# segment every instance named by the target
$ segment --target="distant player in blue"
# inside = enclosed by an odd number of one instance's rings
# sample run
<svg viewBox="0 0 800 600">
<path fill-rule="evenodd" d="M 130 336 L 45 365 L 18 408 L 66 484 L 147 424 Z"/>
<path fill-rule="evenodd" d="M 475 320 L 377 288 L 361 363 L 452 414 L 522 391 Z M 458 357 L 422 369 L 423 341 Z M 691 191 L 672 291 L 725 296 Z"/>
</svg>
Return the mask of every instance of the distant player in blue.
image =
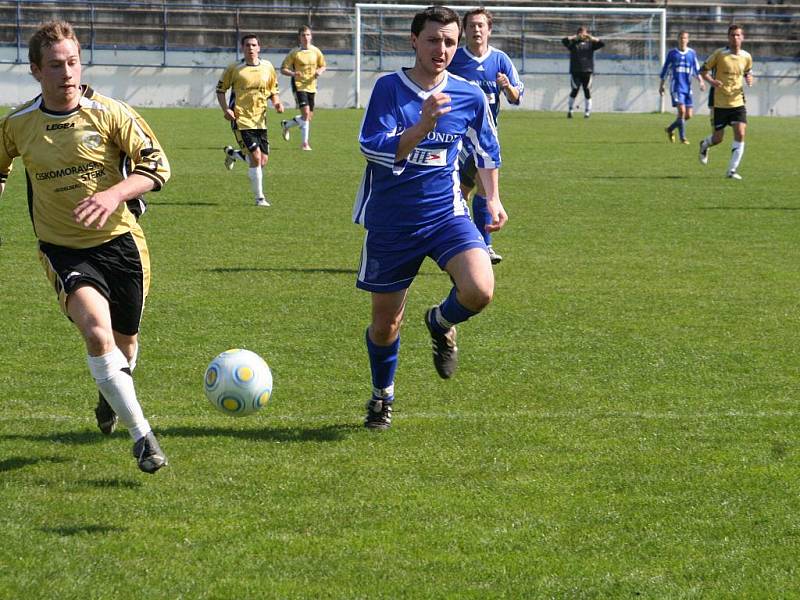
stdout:
<svg viewBox="0 0 800 600">
<path fill-rule="evenodd" d="M 498 194 L 499 145 L 487 98 L 478 87 L 445 71 L 458 47 L 460 31 L 458 15 L 448 8 L 435 5 L 415 15 L 411 28 L 411 44 L 415 51 L 415 66 L 383 76 L 376 82 L 362 122 L 359 140 L 367 164 L 354 207 L 353 220 L 366 228 L 356 287 L 371 292 L 371 323 L 365 335 L 371 369 L 373 390 L 364 425 L 372 429 L 388 429 L 391 424 L 394 384 L 400 345 L 400 330 L 409 288 L 427 255 L 449 274 L 454 285 L 446 299 L 426 312 L 424 321 L 432 340 L 434 365 L 441 378 L 451 378 L 457 367 L 456 325 L 485 309 L 494 293 L 494 277 L 485 242 L 470 217 L 459 186 L 458 155 L 467 139 L 472 148 L 492 219 L 487 226 L 492 231 L 500 229 L 508 219 Z"/>
<path fill-rule="evenodd" d="M 668 73 L 670 77 L 670 95 L 673 107 L 677 108 L 677 118 L 665 129 L 668 139 L 671 143 L 675 143 L 675 130 L 678 130 L 681 143 L 686 144 L 690 143 L 686 137 L 685 122 L 691 118 L 693 113 L 692 83 L 693 79 L 699 80 L 701 92 L 705 90 L 705 85 L 699 73 L 700 65 L 694 50 L 688 47 L 689 35 L 687 31 L 681 31 L 678 36 L 678 47 L 670 50 L 661 71 L 659 93 L 663 96 L 665 89 L 665 81 Z"/>
<path fill-rule="evenodd" d="M 452 73 L 479 85 L 487 97 L 493 118 L 496 125 L 500 109 L 500 98 L 503 94 L 510 104 L 518 105 L 524 92 L 524 87 L 515 68 L 507 54 L 489 45 L 489 40 L 492 30 L 492 15 L 486 8 L 478 8 L 466 13 L 463 19 L 463 27 L 467 45 L 458 49 L 448 69 Z M 493 248 L 491 242 L 491 234 L 483 228 L 490 220 L 490 215 L 487 209 L 485 193 L 476 177 L 476 169 L 472 151 L 467 147 L 462 150 L 460 158 L 461 192 L 467 200 L 472 190 L 476 190 L 472 202 L 473 219 L 483 234 L 484 240 L 487 245 L 492 264 L 497 264 L 503 259 Z"/>
</svg>

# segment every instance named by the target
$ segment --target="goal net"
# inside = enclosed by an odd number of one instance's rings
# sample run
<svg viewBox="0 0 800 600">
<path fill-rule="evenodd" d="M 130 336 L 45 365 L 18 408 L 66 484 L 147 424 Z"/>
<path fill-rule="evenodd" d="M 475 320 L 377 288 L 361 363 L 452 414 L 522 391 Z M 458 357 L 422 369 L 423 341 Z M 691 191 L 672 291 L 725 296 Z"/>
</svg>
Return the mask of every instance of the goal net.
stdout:
<svg viewBox="0 0 800 600">
<path fill-rule="evenodd" d="M 558 110 L 565 108 L 569 91 L 569 53 L 560 40 L 575 34 L 580 25 L 586 25 L 592 34 L 606 43 L 595 55 L 594 110 L 647 112 L 662 109 L 662 101 L 658 94 L 658 76 L 666 54 L 666 10 L 641 8 L 576 8 L 486 6 L 493 16 L 491 44 L 510 55 L 526 86 L 523 107 L 540 110 Z M 354 62 L 355 100 L 357 108 L 364 105 L 375 79 L 382 74 L 413 65 L 414 57 L 410 42 L 410 27 L 413 15 L 427 7 L 423 5 L 359 4 L 355 5 L 355 53 Z M 474 6 L 451 7 L 461 16 Z M 577 101 L 582 102 L 582 92 Z"/>
</svg>

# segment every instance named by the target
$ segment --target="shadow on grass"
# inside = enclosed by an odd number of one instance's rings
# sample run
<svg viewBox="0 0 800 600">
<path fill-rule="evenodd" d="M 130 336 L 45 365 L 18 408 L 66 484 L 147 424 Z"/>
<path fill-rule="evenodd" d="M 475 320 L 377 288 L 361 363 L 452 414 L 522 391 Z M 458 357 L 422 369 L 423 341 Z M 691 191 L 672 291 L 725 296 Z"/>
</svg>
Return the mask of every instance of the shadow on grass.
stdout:
<svg viewBox="0 0 800 600">
<path fill-rule="evenodd" d="M 54 456 L 47 457 L 23 457 L 6 459 L 0 462 L 0 472 L 7 472 L 23 468 L 27 466 L 44 462 L 51 463 L 61 463 L 68 462 L 66 458 Z"/>
<path fill-rule="evenodd" d="M 54 527 L 44 527 L 40 528 L 41 532 L 54 534 L 62 536 L 71 536 L 83 534 L 98 535 L 122 532 L 126 531 L 126 528 L 111 526 L 91 524 L 85 525 L 78 525 Z"/>
<path fill-rule="evenodd" d="M 164 206 L 179 207 L 185 207 L 208 206 L 219 206 L 221 203 L 209 202 L 188 201 L 186 202 L 158 202 L 148 206 L 149 209 L 156 208 Z"/>
<path fill-rule="evenodd" d="M 357 269 L 334 268 L 291 268 L 269 267 L 218 267 L 214 268 L 203 269 L 207 272 L 216 273 L 235 273 L 258 272 L 278 272 L 301 273 L 342 274 L 346 274 L 353 275 L 358 273 Z M 415 277 L 439 276 L 443 273 L 436 271 L 428 272 L 424 272 L 420 271 Z"/>
<path fill-rule="evenodd" d="M 215 273 L 229 273 L 252 272 L 285 272 L 308 273 L 341 274 L 356 274 L 357 270 L 353 269 L 333 268 L 286 268 L 264 267 L 218 267 L 214 268 L 205 269 L 205 271 Z"/>
<path fill-rule="evenodd" d="M 654 175 L 647 174 L 642 176 L 632 175 L 603 175 L 583 176 L 589 179 L 614 180 L 651 180 L 655 179 L 668 180 L 687 180 L 691 178 L 689 176 L 671 175 L 654 176 Z"/>
<path fill-rule="evenodd" d="M 157 435 L 181 437 L 229 437 L 260 441 L 299 442 L 335 442 L 344 439 L 347 434 L 360 429 L 360 425 L 353 423 L 312 428 L 308 427 L 264 428 L 242 430 L 219 427 L 159 427 L 155 429 Z M 59 442 L 71 444 L 92 444 L 101 443 L 122 434 L 106 437 L 94 431 L 76 431 L 40 435 L 26 434 L 9 434 L 0 436 L 0 439 L 12 439 L 39 442 Z M 0 462 L 0 471 L 21 468 L 31 463 L 46 460 L 53 462 L 65 462 L 61 459 L 53 457 L 45 459 L 10 459 Z"/>
<path fill-rule="evenodd" d="M 348 424 L 328 425 L 316 428 L 293 427 L 281 428 L 263 428 L 242 430 L 219 427 L 176 427 L 158 428 L 155 432 L 159 435 L 191 438 L 196 437 L 227 437 L 259 441 L 288 442 L 336 442 L 345 439 L 347 435 L 360 429 L 360 425 L 353 423 Z"/>
<path fill-rule="evenodd" d="M 699 207 L 698 210 L 728 210 L 733 211 L 737 210 L 750 211 L 795 211 L 800 210 L 800 207 L 784 207 L 778 206 L 774 207 L 768 206 L 714 206 L 710 207 Z"/>
<path fill-rule="evenodd" d="M 138 481 L 117 479 L 116 477 L 112 479 L 97 479 L 85 481 L 84 484 L 87 487 L 91 487 L 99 489 L 137 489 L 142 487 L 142 484 Z"/>
<path fill-rule="evenodd" d="M 95 430 L 83 430 L 81 431 L 69 431 L 36 435 L 34 434 L 10 434 L 0 435 L 0 439 L 11 440 L 21 440 L 37 442 L 59 442 L 69 444 L 94 444 L 99 443 L 117 436 L 104 436 Z"/>
</svg>

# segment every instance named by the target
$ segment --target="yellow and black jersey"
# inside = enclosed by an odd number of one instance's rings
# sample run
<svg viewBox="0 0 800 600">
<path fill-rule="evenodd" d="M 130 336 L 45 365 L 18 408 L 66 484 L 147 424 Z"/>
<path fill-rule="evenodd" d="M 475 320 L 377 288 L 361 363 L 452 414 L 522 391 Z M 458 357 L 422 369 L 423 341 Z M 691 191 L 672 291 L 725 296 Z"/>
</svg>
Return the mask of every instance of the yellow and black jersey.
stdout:
<svg viewBox="0 0 800 600">
<path fill-rule="evenodd" d="M 68 248 L 89 248 L 105 243 L 129 231 L 141 234 L 139 226 L 125 203 L 121 203 L 102 228 L 87 228 L 74 221 L 73 210 L 80 201 L 96 192 L 106 190 L 133 173 L 147 177 L 154 182 L 154 190 L 159 190 L 170 177 L 169 163 L 158 141 L 145 121 L 127 104 L 102 95 L 84 85 L 78 108 L 65 113 L 50 112 L 46 109 L 40 96 L 9 113 L 0 122 L 0 181 L 5 181 L 11 172 L 13 158 L 21 157 L 27 173 L 29 209 L 35 233 L 39 240 Z"/>
<path fill-rule="evenodd" d="M 234 63 L 227 67 L 217 85 L 216 91 L 223 94 L 231 89 L 229 105 L 234 112 L 236 120 L 236 126 L 240 129 L 267 129 L 267 101 L 271 96 L 279 94 L 279 90 L 276 71 L 270 62 L 262 59 L 257 65 L 249 65 L 244 62 Z"/>
<path fill-rule="evenodd" d="M 737 54 L 732 53 L 730 48 L 726 47 L 715 50 L 701 67 L 701 72 L 710 71 L 713 78 L 722 82 L 722 88 L 710 88 L 713 95 L 713 107 L 720 108 L 733 108 L 744 106 L 745 102 L 744 87 L 744 76 L 752 70 L 752 56 L 741 48 Z"/>
<path fill-rule="evenodd" d="M 317 83 L 316 70 L 326 66 L 325 58 L 320 49 L 315 46 L 310 44 L 307 48 L 298 47 L 291 51 L 284 60 L 281 67 L 283 69 L 288 69 L 298 73 L 301 77 L 293 79 L 295 90 L 312 93 L 316 93 L 317 89 Z"/>
</svg>

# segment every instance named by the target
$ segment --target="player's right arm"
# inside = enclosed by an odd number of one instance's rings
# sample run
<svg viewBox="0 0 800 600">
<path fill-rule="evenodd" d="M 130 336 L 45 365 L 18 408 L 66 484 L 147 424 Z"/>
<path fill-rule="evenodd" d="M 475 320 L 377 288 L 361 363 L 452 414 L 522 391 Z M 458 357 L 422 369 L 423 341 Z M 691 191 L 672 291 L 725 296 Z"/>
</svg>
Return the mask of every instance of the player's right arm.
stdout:
<svg viewBox="0 0 800 600">
<path fill-rule="evenodd" d="M 295 77 L 297 73 L 294 69 L 294 58 L 296 53 L 293 49 L 286 57 L 282 62 L 280 70 L 283 75 L 293 78 Z"/>
<path fill-rule="evenodd" d="M 451 99 L 449 95 L 439 92 L 431 95 L 423 102 L 420 117 L 417 123 L 405 130 L 400 137 L 395 156 L 395 163 L 404 160 L 419 143 L 426 137 L 428 133 L 434 130 L 439 117 L 451 111 Z"/>
<path fill-rule="evenodd" d="M 716 50 L 709 57 L 700 68 L 700 76 L 712 86 L 716 88 L 722 87 L 723 83 L 712 76 L 712 72 L 717 65 L 718 58 L 720 54 L 720 50 Z"/>
<path fill-rule="evenodd" d="M 662 95 L 664 94 L 665 85 L 665 81 L 672 62 L 673 53 L 670 51 L 667 56 L 663 65 L 660 73 L 660 77 L 659 94 Z"/>
<path fill-rule="evenodd" d="M 216 96 L 218 104 L 223 112 L 224 118 L 230 121 L 235 121 L 235 113 L 228 105 L 226 94 L 227 90 L 232 86 L 232 76 L 233 70 L 232 65 L 226 68 L 217 84 L 216 91 Z"/>
</svg>

